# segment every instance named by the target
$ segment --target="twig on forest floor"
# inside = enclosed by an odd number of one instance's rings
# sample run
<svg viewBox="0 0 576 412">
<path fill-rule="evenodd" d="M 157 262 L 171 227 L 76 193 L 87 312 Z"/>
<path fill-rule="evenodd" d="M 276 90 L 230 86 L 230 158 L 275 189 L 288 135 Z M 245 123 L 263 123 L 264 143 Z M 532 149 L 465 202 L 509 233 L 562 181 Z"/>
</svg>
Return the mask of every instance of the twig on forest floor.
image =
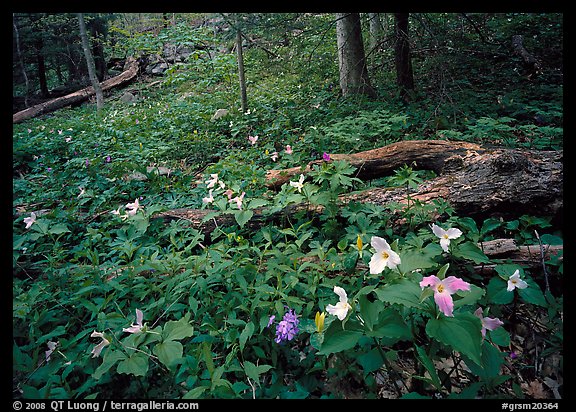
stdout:
<svg viewBox="0 0 576 412">
<path fill-rule="evenodd" d="M 541 262 L 545 279 L 545 287 L 547 292 L 550 292 L 549 282 L 548 278 L 548 274 L 545 263 L 544 258 L 545 254 L 543 245 L 539 235 L 537 231 L 535 229 L 534 233 L 535 232 L 536 237 L 538 240 L 541 258 Z"/>
</svg>

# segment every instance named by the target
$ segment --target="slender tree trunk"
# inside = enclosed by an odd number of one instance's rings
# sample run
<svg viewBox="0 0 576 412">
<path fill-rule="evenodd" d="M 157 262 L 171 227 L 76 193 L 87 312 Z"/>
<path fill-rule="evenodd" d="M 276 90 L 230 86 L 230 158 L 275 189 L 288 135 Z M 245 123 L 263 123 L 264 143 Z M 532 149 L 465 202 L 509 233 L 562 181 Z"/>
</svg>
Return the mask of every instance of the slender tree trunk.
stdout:
<svg viewBox="0 0 576 412">
<path fill-rule="evenodd" d="M 366 61 L 361 29 L 360 17 L 359 13 L 336 13 L 336 26 L 338 53 L 340 80 L 340 85 L 343 97 L 355 94 L 364 94 L 374 98 L 376 94 L 370 83 L 366 65 Z"/>
<path fill-rule="evenodd" d="M 378 46 L 380 41 L 382 30 L 382 25 L 380 19 L 380 13 L 368 13 L 369 21 L 370 45 L 370 53 L 374 53 L 374 51 Z"/>
<path fill-rule="evenodd" d="M 397 76 L 397 84 L 399 87 L 401 96 L 404 100 L 408 99 L 410 91 L 414 90 L 414 83 L 412 67 L 411 63 L 410 50 L 408 31 L 409 27 L 409 13 L 395 13 L 395 31 L 396 35 L 395 50 L 395 61 Z"/>
<path fill-rule="evenodd" d="M 100 84 L 96 75 L 95 65 L 93 57 L 91 52 L 85 25 L 84 16 L 81 12 L 77 14 L 78 18 L 80 27 L 80 35 L 88 69 L 89 76 L 96 95 L 97 105 L 97 110 L 99 111 L 103 108 L 104 102 L 102 89 Z"/>
<path fill-rule="evenodd" d="M 43 42 L 40 37 L 35 43 L 36 54 L 37 64 L 37 69 L 40 87 L 41 95 L 44 98 L 48 98 L 50 94 L 48 89 L 46 75 L 46 68 L 44 56 L 42 52 Z"/>
<path fill-rule="evenodd" d="M 241 107 L 242 113 L 246 112 L 248 107 L 247 100 L 246 83 L 245 78 L 244 67 L 243 54 L 242 39 L 242 35 L 240 27 L 240 19 L 237 20 L 236 42 L 236 46 L 238 65 L 239 81 L 241 96 Z"/>
<path fill-rule="evenodd" d="M 28 97 L 29 91 L 29 82 L 20 48 L 19 32 L 17 27 L 16 18 L 15 14 L 13 14 L 13 24 L 16 46 L 16 50 L 19 62 L 21 68 L 25 83 L 25 92 L 24 99 L 25 107 L 29 107 Z"/>
</svg>

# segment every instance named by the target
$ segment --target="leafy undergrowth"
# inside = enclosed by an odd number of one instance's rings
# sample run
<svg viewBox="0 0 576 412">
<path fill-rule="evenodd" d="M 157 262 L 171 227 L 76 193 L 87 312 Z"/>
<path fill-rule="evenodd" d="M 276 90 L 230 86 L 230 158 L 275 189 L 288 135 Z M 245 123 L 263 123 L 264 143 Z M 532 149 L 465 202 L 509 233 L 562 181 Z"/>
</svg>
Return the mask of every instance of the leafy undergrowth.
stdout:
<svg viewBox="0 0 576 412">
<path fill-rule="evenodd" d="M 329 154 L 361 151 L 402 140 L 437 138 L 550 150 L 562 147 L 561 87 L 546 89 L 552 103 L 522 100 L 511 90 L 499 104 L 507 113 L 486 110 L 490 95 L 477 112 L 443 128 L 431 123 L 425 99 L 406 107 L 396 103 L 340 99 L 324 83 L 300 88 L 298 76 L 271 77 L 255 87 L 248 113 L 231 110 L 227 116 L 212 121 L 216 109 L 234 107 L 237 92 L 228 82 L 234 71 L 234 60 L 224 55 L 211 60 L 209 70 L 198 61 L 169 74 L 158 90 L 141 81 L 131 88 L 138 100 L 130 105 L 111 99 L 99 115 L 90 104 L 13 126 L 13 396 L 27 398 L 492 398 L 559 398 L 563 387 L 563 266 L 561 253 L 533 266 L 487 257 L 477 243 L 500 238 L 514 239 L 518 245 L 562 245 L 562 228 L 552 226 L 547 216 L 523 216 L 509 220 L 490 218 L 480 222 L 456 214 L 447 203 L 376 206 L 368 203 L 338 204 L 338 195 L 373 185 L 410 188 L 434 174 L 404 166 L 392 176 L 368 183 L 354 179 L 354 169 L 344 162 L 329 160 Z M 166 221 L 154 215 L 176 208 L 206 209 L 232 216 L 232 223 L 204 234 L 187 219 Z M 326 159 L 304 178 L 273 192 L 265 187 L 265 170 L 299 166 Z M 519 109 L 546 117 L 545 125 L 517 119 Z M 270 222 L 254 227 L 254 209 L 264 207 Z M 305 205 L 297 213 L 287 213 L 294 205 Z"/>
</svg>

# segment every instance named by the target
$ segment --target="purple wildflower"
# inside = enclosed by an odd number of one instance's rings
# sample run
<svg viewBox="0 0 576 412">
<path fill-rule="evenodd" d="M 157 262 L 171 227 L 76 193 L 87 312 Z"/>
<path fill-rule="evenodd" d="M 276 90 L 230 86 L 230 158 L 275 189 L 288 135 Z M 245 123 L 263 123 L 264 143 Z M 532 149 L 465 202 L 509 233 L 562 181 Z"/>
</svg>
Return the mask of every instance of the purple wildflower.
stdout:
<svg viewBox="0 0 576 412">
<path fill-rule="evenodd" d="M 271 315 L 273 316 L 270 316 L 269 321 L 267 327 L 270 327 L 273 323 L 275 319 L 275 315 Z"/>
<path fill-rule="evenodd" d="M 324 152 L 323 155 L 323 160 L 327 162 L 329 162 L 331 160 L 330 155 L 326 152 Z"/>
<path fill-rule="evenodd" d="M 295 314 L 293 309 L 289 309 L 284 315 L 282 321 L 279 322 L 276 329 L 276 335 L 275 342 L 279 343 L 293 339 L 299 331 L 297 325 L 298 327 L 299 320 L 297 319 L 298 315 Z"/>
<path fill-rule="evenodd" d="M 105 161 L 106 163 L 110 163 L 111 162 L 111 158 L 108 154 L 108 156 L 106 156 Z"/>
<path fill-rule="evenodd" d="M 86 158 L 85 163 L 85 164 L 87 168 L 90 164 L 89 160 L 87 159 Z"/>
</svg>

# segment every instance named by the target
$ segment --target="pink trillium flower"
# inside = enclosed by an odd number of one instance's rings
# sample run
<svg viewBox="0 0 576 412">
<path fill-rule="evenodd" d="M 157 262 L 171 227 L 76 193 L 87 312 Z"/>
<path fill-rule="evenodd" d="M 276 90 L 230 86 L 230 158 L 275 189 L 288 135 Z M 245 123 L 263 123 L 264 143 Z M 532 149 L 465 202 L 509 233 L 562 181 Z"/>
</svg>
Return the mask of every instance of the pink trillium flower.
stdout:
<svg viewBox="0 0 576 412">
<path fill-rule="evenodd" d="M 452 228 L 445 230 L 433 223 L 431 226 L 433 232 L 440 240 L 440 244 L 444 252 L 448 252 L 448 249 L 451 239 L 455 239 L 461 236 L 462 232 L 456 228 Z"/>
<path fill-rule="evenodd" d="M 104 334 L 101 332 L 94 331 L 90 336 L 91 337 L 97 337 L 102 338 L 101 342 L 95 346 L 91 352 L 92 356 L 92 358 L 99 357 L 101 352 L 104 347 L 110 344 L 110 343 L 105 337 L 104 339 Z"/>
<path fill-rule="evenodd" d="M 390 246 L 385 239 L 377 236 L 372 236 L 371 241 L 371 245 L 377 251 L 372 257 L 369 263 L 370 271 L 371 274 L 379 274 L 387 267 L 394 270 L 401 262 L 400 256 L 396 252 L 392 250 Z"/>
<path fill-rule="evenodd" d="M 346 291 L 342 287 L 334 286 L 334 291 L 339 297 L 339 302 L 335 305 L 330 305 L 332 304 L 327 305 L 326 310 L 329 313 L 338 317 L 341 321 L 345 319 L 348 312 L 351 308 L 350 304 L 348 302 Z"/>
<path fill-rule="evenodd" d="M 286 146 L 285 150 L 287 154 L 292 154 L 293 152 L 293 148 L 292 150 L 291 145 L 286 145 Z"/>
<path fill-rule="evenodd" d="M 420 283 L 420 287 L 423 289 L 427 286 L 433 287 L 434 295 L 434 299 L 439 308 L 446 316 L 451 317 L 453 316 L 453 300 L 451 296 L 454 293 L 459 290 L 463 290 L 467 291 L 470 290 L 470 284 L 462 280 L 462 279 L 450 276 L 442 280 L 434 275 L 424 277 Z"/>
<path fill-rule="evenodd" d="M 271 154 L 271 159 L 275 162 L 278 158 L 278 152 L 276 151 Z"/>
<path fill-rule="evenodd" d="M 25 228 L 28 229 L 30 228 L 32 224 L 36 221 L 36 214 L 33 212 L 32 211 L 30 217 L 22 219 L 26 225 Z"/>
<path fill-rule="evenodd" d="M 491 331 L 503 325 L 504 323 L 500 320 L 498 318 L 494 318 L 484 317 L 483 314 L 482 308 L 479 307 L 474 313 L 478 318 L 480 318 L 482 324 L 482 328 L 481 332 L 483 337 L 485 337 L 486 331 L 486 330 L 490 330 Z"/>
<path fill-rule="evenodd" d="M 251 145 L 257 144 L 256 143 L 258 139 L 258 136 L 257 135 L 255 136 L 248 136 L 248 140 L 250 141 Z"/>
<path fill-rule="evenodd" d="M 126 204 L 126 209 L 129 209 L 127 213 L 128 215 L 133 216 L 134 216 L 140 207 L 138 198 L 136 198 L 134 202 L 135 203 L 130 203 Z"/>
<path fill-rule="evenodd" d="M 243 192 L 240 196 L 236 196 L 236 197 L 229 200 L 229 203 L 236 202 L 238 209 L 242 210 L 243 199 L 245 195 L 245 192 Z"/>
<path fill-rule="evenodd" d="M 218 174 L 210 174 L 211 177 L 212 178 L 204 182 L 206 183 L 208 189 L 212 188 L 218 183 L 220 187 L 220 188 L 224 189 L 225 185 L 223 181 L 219 180 Z"/>
<path fill-rule="evenodd" d="M 133 333 L 137 333 L 140 332 L 143 326 L 142 321 L 143 323 L 143 312 L 139 309 L 135 309 L 136 315 L 136 324 L 132 324 L 129 328 L 123 328 L 123 332 Z"/>
<path fill-rule="evenodd" d="M 520 279 L 519 270 L 517 269 L 509 278 L 508 282 L 507 291 L 513 291 L 515 288 L 524 289 L 529 286 L 528 285 L 524 280 Z"/>
</svg>

